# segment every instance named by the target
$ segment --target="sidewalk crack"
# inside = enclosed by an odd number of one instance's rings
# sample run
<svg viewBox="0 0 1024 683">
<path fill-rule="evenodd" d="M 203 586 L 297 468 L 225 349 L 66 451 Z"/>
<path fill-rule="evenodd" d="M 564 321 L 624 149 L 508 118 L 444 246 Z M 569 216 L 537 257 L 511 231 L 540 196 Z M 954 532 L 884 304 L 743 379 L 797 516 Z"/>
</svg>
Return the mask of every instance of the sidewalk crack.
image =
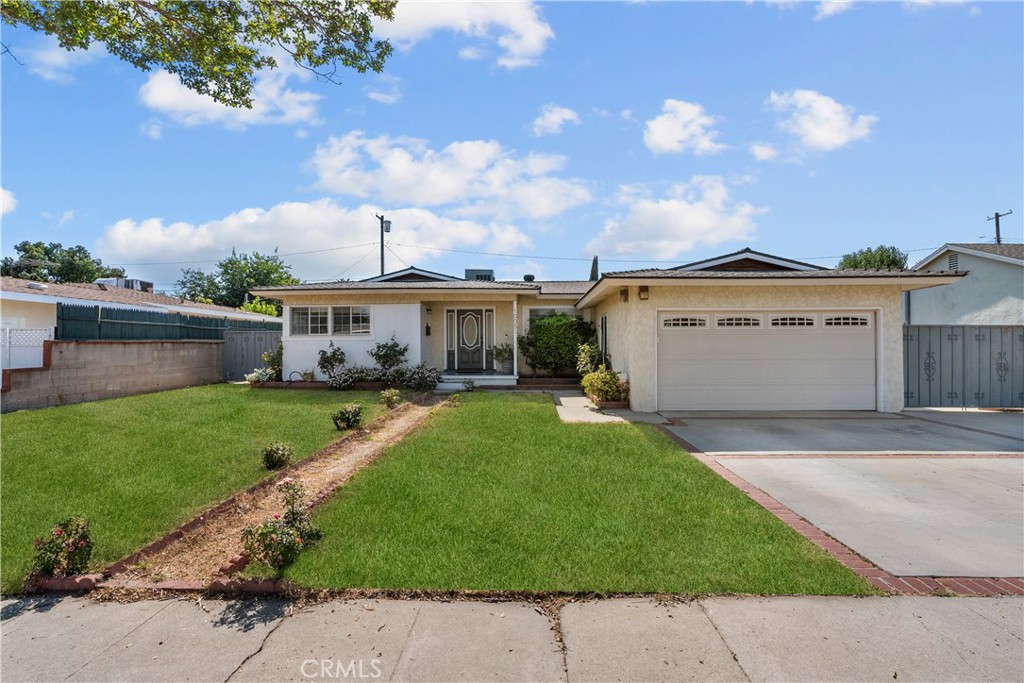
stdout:
<svg viewBox="0 0 1024 683">
<path fill-rule="evenodd" d="M 65 680 L 70 679 L 83 669 L 130 636 L 135 632 L 170 606 L 175 601 L 166 601 L 168 602 L 153 613 L 106 648 L 99 652 L 65 677 Z"/>
<path fill-rule="evenodd" d="M 261 653 L 269 639 L 283 623 L 288 616 L 282 616 L 277 621 L 268 631 L 260 643 L 258 649 L 246 656 L 225 680 L 225 683 L 233 678 L 244 666 L 252 658 Z"/>
<path fill-rule="evenodd" d="M 416 613 L 407 633 L 405 640 L 402 645 L 402 647 L 396 659 L 395 666 L 392 672 L 390 680 L 394 680 L 394 677 L 399 670 L 401 662 L 416 625 L 422 610 L 422 606 L 417 606 Z"/>
<path fill-rule="evenodd" d="M 705 601 L 698 601 L 698 604 L 717 634 L 736 663 L 746 681 L 751 681 L 752 679 L 745 669 L 737 654 L 729 644 L 710 614 L 706 607 Z"/>
</svg>

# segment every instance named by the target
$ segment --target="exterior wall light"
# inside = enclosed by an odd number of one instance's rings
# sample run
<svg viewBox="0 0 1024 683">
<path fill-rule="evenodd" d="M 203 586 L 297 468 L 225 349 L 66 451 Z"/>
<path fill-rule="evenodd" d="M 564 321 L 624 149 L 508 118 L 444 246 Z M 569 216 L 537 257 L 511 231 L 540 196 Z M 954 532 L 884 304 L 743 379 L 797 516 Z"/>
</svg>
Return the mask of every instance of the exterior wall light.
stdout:
<svg viewBox="0 0 1024 683">
<path fill-rule="evenodd" d="M 640 300 L 647 300 L 650 298 L 649 289 L 647 286 L 640 286 L 638 291 L 638 295 Z"/>
<path fill-rule="evenodd" d="M 628 302 L 628 295 L 629 293 L 628 288 L 622 288 L 619 293 L 621 302 Z"/>
</svg>

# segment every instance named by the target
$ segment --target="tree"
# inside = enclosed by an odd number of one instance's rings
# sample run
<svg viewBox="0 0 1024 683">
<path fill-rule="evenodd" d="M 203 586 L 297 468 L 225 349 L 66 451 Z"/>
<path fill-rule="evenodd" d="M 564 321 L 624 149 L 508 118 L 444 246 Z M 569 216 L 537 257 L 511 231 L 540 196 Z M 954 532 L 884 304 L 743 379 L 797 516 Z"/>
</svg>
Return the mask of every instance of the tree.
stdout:
<svg viewBox="0 0 1024 683">
<path fill-rule="evenodd" d="M 242 304 L 238 310 L 270 316 L 280 316 L 278 305 L 269 300 L 256 296 L 251 300 Z"/>
<path fill-rule="evenodd" d="M 100 259 L 93 258 L 87 249 L 81 245 L 65 248 L 59 243 L 48 243 L 23 241 L 13 247 L 18 255 L 17 259 L 6 257 L 0 263 L 0 275 L 47 282 L 65 283 L 76 282 L 92 282 L 99 278 L 110 277 L 126 277 L 123 269 L 104 266 Z"/>
<path fill-rule="evenodd" d="M 190 300 L 210 303 L 236 308 L 241 307 L 245 304 L 248 291 L 255 287 L 299 284 L 299 280 L 291 274 L 289 266 L 276 254 L 266 255 L 256 252 L 238 255 L 233 249 L 231 256 L 217 263 L 217 273 L 205 273 L 199 269 L 182 269 L 182 278 L 177 281 L 178 295 Z"/>
<path fill-rule="evenodd" d="M 599 278 L 599 266 L 598 257 L 599 256 L 595 255 L 592 262 L 589 280 L 592 281 L 597 281 Z"/>
<path fill-rule="evenodd" d="M 902 270 L 907 268 L 908 255 L 894 246 L 881 245 L 873 249 L 868 248 L 846 254 L 841 259 L 838 266 L 839 269 L 854 269 L 877 270 L 893 269 Z"/>
<path fill-rule="evenodd" d="M 282 48 L 296 64 L 335 84 L 338 68 L 380 72 L 393 49 L 387 40 L 373 39 L 374 18 L 392 21 L 397 0 L 338 1 L 334 0 L 259 0 L 235 1 L 107 0 L 92 2 L 2 0 L 0 19 L 11 26 L 23 25 L 56 37 L 60 46 L 68 50 L 85 49 L 95 42 L 104 44 L 108 52 L 146 72 L 158 67 L 176 75 L 186 87 L 231 107 L 252 108 L 252 88 L 258 70 L 280 66 L 268 50 Z"/>
</svg>

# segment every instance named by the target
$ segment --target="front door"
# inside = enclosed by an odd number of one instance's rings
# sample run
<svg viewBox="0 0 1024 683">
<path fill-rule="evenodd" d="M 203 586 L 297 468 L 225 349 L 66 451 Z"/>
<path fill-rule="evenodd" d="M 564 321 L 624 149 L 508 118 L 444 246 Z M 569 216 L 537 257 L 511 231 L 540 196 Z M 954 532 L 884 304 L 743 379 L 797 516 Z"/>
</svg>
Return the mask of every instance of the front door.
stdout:
<svg viewBox="0 0 1024 683">
<path fill-rule="evenodd" d="M 484 341 L 484 323 L 482 310 L 457 310 L 457 345 L 458 361 L 457 366 L 459 371 L 482 371 L 484 367 L 485 346 Z"/>
</svg>

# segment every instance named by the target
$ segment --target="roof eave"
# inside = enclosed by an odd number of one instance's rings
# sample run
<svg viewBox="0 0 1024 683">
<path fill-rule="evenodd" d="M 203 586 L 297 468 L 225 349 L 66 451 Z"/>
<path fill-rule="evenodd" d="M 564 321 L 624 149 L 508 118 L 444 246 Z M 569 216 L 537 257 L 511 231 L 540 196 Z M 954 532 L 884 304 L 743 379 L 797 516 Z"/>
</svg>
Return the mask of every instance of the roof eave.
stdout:
<svg viewBox="0 0 1024 683">
<path fill-rule="evenodd" d="M 945 253 L 951 251 L 970 255 L 1019 266 L 1024 267 L 1024 261 L 1010 257 L 972 249 L 952 244 L 946 244 L 914 265 L 910 270 L 921 271 L 927 265 Z"/>
</svg>

